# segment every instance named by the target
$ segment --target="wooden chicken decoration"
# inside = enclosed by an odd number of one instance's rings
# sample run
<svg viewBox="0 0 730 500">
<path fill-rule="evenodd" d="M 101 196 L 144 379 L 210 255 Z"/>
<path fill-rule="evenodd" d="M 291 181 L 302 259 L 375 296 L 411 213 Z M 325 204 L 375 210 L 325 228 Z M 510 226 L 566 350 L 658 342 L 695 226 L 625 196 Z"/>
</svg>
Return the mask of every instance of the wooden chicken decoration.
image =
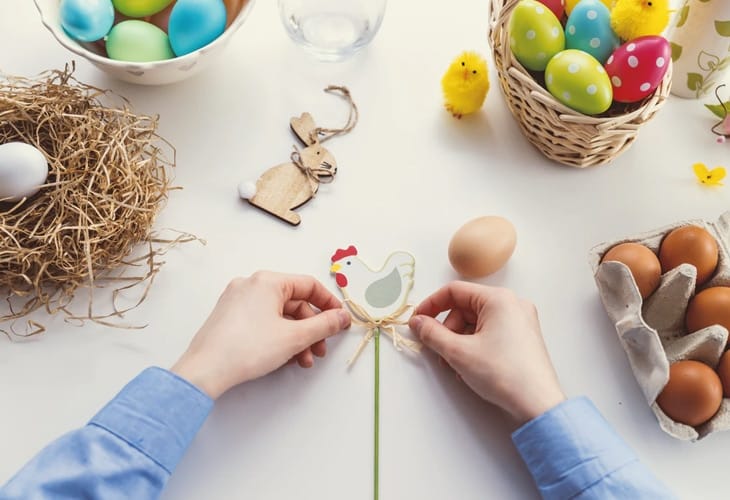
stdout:
<svg viewBox="0 0 730 500">
<path fill-rule="evenodd" d="M 374 407 L 373 500 L 379 499 L 379 442 L 380 400 L 379 396 L 380 380 L 380 334 L 384 333 L 390 337 L 398 350 L 402 345 L 415 352 L 421 350 L 421 344 L 406 338 L 399 334 L 395 326 L 408 323 L 402 318 L 412 306 L 408 304 L 408 298 L 414 283 L 415 259 L 411 254 L 401 251 L 392 253 L 380 269 L 371 268 L 361 260 L 356 247 L 351 245 L 344 249 L 339 249 L 332 255 L 330 269 L 352 315 L 354 323 L 365 327 L 367 331 L 355 353 L 347 364 L 351 366 L 369 342 L 374 338 Z"/>
<path fill-rule="evenodd" d="M 295 210 L 315 196 L 321 183 L 329 183 L 333 181 L 337 172 L 336 158 L 321 144 L 334 136 L 345 134 L 353 129 L 358 119 L 358 111 L 347 87 L 330 86 L 323 90 L 330 93 L 339 93 L 350 103 L 350 112 L 346 125 L 338 129 L 328 129 L 316 126 L 312 115 L 306 112 L 290 120 L 290 127 L 305 147 L 300 150 L 296 145 L 290 156 L 290 161 L 268 169 L 256 182 L 244 182 L 239 185 L 239 196 L 253 205 L 295 226 L 300 224 L 301 218 Z"/>
</svg>

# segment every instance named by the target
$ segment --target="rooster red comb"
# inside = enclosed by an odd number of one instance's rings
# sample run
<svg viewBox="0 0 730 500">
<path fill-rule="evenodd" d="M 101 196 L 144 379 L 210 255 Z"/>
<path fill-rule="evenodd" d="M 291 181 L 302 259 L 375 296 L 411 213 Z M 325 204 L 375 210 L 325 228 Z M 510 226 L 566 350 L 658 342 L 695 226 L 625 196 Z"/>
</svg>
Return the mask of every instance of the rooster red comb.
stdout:
<svg viewBox="0 0 730 500">
<path fill-rule="evenodd" d="M 331 262 L 335 262 L 343 258 L 351 256 L 356 256 L 358 253 L 356 247 L 351 245 L 346 249 L 338 249 L 335 253 L 331 258 Z"/>
</svg>

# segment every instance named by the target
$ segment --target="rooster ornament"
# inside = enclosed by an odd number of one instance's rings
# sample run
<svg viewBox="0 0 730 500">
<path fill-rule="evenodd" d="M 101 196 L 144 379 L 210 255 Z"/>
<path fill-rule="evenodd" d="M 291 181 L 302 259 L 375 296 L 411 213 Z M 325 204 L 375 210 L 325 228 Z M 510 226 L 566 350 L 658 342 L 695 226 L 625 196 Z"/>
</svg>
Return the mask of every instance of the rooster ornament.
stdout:
<svg viewBox="0 0 730 500">
<path fill-rule="evenodd" d="M 371 338 L 376 337 L 380 332 L 390 336 L 398 350 L 402 345 L 415 352 L 420 351 L 421 345 L 400 335 L 394 326 L 407 323 L 400 318 L 409 310 L 408 297 L 413 287 L 415 270 L 415 259 L 410 253 L 399 251 L 390 255 L 383 266 L 377 270 L 372 269 L 359 258 L 357 248 L 351 245 L 345 249 L 338 249 L 331 258 L 330 272 L 334 275 L 335 280 L 356 323 L 367 327 L 368 331 L 360 345 L 348 364 L 352 365 Z"/>
<path fill-rule="evenodd" d="M 369 315 L 376 320 L 391 316 L 403 308 L 406 304 L 409 293 L 414 284 L 415 260 L 413 256 L 405 252 L 397 252 L 392 254 L 381 269 L 376 271 L 367 266 L 358 256 L 358 252 L 355 246 L 350 246 L 346 249 L 339 249 L 331 258 L 332 264 L 329 271 L 334 274 L 336 283 L 348 303 L 354 303 L 362 306 Z"/>
<path fill-rule="evenodd" d="M 380 400 L 379 396 L 380 378 L 380 364 L 379 359 L 380 333 L 384 333 L 392 338 L 396 348 L 402 345 L 415 352 L 419 351 L 422 346 L 418 343 L 403 337 L 397 332 L 395 326 L 405 324 L 401 318 L 410 307 L 408 297 L 414 283 L 415 258 L 407 252 L 396 252 L 390 255 L 383 266 L 378 270 L 372 269 L 359 258 L 357 248 L 351 245 L 345 249 L 338 249 L 331 258 L 330 270 L 353 316 L 353 322 L 366 327 L 367 331 L 356 351 L 347 364 L 351 366 L 371 339 L 374 339 L 374 425 L 373 486 L 374 500 L 379 499 L 379 442 Z"/>
</svg>

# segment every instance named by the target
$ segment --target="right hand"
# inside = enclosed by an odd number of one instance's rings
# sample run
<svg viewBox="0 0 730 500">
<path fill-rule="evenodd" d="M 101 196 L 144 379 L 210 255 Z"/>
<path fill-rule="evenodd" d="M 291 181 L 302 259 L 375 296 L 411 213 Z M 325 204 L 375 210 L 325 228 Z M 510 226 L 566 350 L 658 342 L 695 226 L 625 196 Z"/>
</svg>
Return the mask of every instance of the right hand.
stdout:
<svg viewBox="0 0 730 500">
<path fill-rule="evenodd" d="M 426 299 L 417 307 L 409 325 L 425 345 L 441 356 L 470 388 L 482 398 L 504 409 L 522 424 L 540 415 L 566 399 L 544 344 L 535 305 L 520 299 L 510 290 L 457 281 L 442 288 Z M 451 310 L 442 323 L 433 318 L 446 310 Z"/>
</svg>

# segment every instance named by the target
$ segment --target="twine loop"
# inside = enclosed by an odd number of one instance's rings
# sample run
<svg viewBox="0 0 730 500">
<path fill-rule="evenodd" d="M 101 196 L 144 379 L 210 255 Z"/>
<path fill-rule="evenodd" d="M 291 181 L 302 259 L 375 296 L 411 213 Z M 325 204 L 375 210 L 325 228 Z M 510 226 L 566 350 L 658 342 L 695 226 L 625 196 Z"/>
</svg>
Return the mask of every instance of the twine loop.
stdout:
<svg viewBox="0 0 730 500">
<path fill-rule="evenodd" d="M 407 311 L 414 307 L 408 304 L 404 304 L 391 314 L 381 318 L 373 318 L 364 308 L 348 299 L 343 302 L 345 302 L 350 309 L 353 323 L 366 327 L 367 331 L 358 347 L 353 355 L 348 361 L 348 367 L 352 366 L 371 339 L 380 331 L 384 333 L 392 339 L 394 347 L 401 352 L 401 345 L 414 352 L 420 352 L 422 345 L 418 342 L 409 339 L 401 335 L 396 328 L 397 325 L 406 325 L 408 321 L 399 318 Z"/>
<path fill-rule="evenodd" d="M 310 134 L 310 139 L 312 143 L 318 142 L 322 143 L 338 135 L 344 135 L 350 132 L 356 125 L 359 119 L 359 111 L 357 106 L 354 101 L 348 88 L 344 86 L 330 85 L 323 90 L 331 94 L 340 94 L 348 103 L 350 107 L 347 122 L 342 128 L 332 128 L 316 127 Z"/>
</svg>

